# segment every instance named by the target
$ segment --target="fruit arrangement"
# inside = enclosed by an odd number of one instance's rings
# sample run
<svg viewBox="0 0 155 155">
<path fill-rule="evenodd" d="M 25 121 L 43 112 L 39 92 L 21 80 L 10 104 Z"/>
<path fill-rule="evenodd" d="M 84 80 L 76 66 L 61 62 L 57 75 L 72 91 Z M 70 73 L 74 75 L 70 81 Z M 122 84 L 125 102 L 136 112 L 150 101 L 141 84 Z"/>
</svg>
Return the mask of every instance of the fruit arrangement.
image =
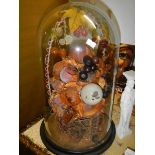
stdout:
<svg viewBox="0 0 155 155">
<path fill-rule="evenodd" d="M 110 41 L 107 34 L 109 33 L 107 28 L 105 28 L 105 23 L 98 19 L 94 18 L 92 14 L 88 14 L 82 10 L 73 7 L 63 12 L 60 12 L 61 18 L 59 17 L 55 25 L 51 27 L 50 34 L 48 37 L 48 48 L 46 48 L 45 63 L 45 71 L 46 85 L 47 91 L 49 98 L 48 102 L 51 108 L 51 111 L 56 115 L 61 125 L 65 130 L 67 126 L 75 121 L 83 119 L 88 119 L 105 113 L 105 105 L 109 102 L 112 89 L 113 85 L 113 78 L 112 80 L 114 65 L 114 54 L 115 48 Z M 90 18 L 92 20 L 90 23 Z"/>
<path fill-rule="evenodd" d="M 70 121 L 72 120 L 70 119 L 77 119 L 85 117 L 90 117 L 97 114 L 98 113 L 102 112 L 104 108 L 103 108 L 106 103 L 105 99 L 108 97 L 111 92 L 112 87 L 112 83 L 110 79 L 110 75 L 108 73 L 104 73 L 104 68 L 103 70 L 101 61 L 102 62 L 101 58 L 95 57 L 91 57 L 87 55 L 83 57 L 83 64 L 81 64 L 77 63 L 74 59 L 70 58 L 63 59 L 63 60 L 56 63 L 55 64 L 53 68 L 53 77 L 51 77 L 51 84 L 52 88 L 55 93 L 55 95 L 51 97 L 50 104 L 53 110 L 57 115 L 60 119 L 61 118 L 65 117 L 65 121 L 66 123 Z M 64 112 L 67 110 L 67 113 Z M 66 116 L 68 115 L 69 117 Z"/>
</svg>

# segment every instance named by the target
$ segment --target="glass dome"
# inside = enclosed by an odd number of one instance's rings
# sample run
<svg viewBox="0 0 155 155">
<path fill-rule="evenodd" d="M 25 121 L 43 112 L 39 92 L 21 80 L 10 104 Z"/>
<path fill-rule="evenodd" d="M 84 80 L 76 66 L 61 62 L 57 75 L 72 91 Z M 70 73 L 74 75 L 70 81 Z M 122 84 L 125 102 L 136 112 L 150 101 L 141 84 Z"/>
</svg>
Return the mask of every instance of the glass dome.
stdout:
<svg viewBox="0 0 155 155">
<path fill-rule="evenodd" d="M 100 152 L 104 151 L 105 142 L 109 140 L 109 145 L 113 142 L 115 129 L 111 117 L 114 92 L 115 78 L 117 67 L 118 49 L 120 41 L 120 34 L 117 22 L 113 14 L 106 5 L 99 1 L 96 4 L 89 1 L 72 1 L 53 10 L 49 10 L 44 17 L 40 25 L 40 48 L 43 54 L 44 65 L 45 83 L 47 95 L 47 106 L 48 110 L 41 127 L 41 137 L 47 148 L 57 154 L 85 154 L 90 152 L 94 154 L 99 151 Z"/>
</svg>

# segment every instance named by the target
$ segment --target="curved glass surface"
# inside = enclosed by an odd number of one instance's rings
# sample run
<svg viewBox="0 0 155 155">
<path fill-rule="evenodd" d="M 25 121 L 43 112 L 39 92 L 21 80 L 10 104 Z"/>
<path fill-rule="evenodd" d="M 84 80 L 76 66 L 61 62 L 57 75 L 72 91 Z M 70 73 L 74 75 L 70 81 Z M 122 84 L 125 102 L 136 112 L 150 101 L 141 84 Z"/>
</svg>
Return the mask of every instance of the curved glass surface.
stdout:
<svg viewBox="0 0 155 155">
<path fill-rule="evenodd" d="M 111 112 L 113 101 L 114 87 L 116 70 L 117 66 L 116 66 L 118 54 L 118 46 L 120 42 L 120 35 L 117 23 L 111 11 L 111 19 L 104 5 L 104 10 L 90 3 L 80 1 L 76 2 L 74 1 L 61 6 L 47 13 L 43 19 L 40 26 L 40 33 L 41 49 L 43 53 L 44 62 L 45 84 L 46 87 L 48 107 L 49 111 L 44 119 L 45 125 L 48 135 L 52 142 L 61 147 L 66 149 L 78 151 L 90 149 L 98 145 L 104 141 L 106 133 L 108 132 L 111 122 Z"/>
</svg>

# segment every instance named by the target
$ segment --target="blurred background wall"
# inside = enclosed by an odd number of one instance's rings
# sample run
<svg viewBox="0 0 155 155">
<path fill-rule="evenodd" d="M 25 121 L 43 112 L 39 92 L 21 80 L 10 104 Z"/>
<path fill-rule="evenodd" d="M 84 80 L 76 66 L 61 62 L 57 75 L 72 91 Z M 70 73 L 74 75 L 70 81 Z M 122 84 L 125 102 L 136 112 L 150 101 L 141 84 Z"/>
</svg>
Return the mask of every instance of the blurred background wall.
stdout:
<svg viewBox="0 0 155 155">
<path fill-rule="evenodd" d="M 109 6 L 109 7 L 113 12 L 117 19 L 120 27 L 121 35 L 121 43 L 129 44 L 134 45 L 135 45 L 135 0 L 100 0 L 102 1 Z"/>
<path fill-rule="evenodd" d="M 42 113 L 45 103 L 45 98 L 43 80 L 43 75 L 41 57 L 41 52 L 39 52 L 37 38 L 37 32 L 40 21 L 46 11 L 50 8 L 54 8 L 68 1 L 66 0 L 20 0 L 19 3 L 20 12 L 19 19 L 20 34 L 19 39 L 20 47 L 19 56 L 20 54 L 19 61 L 20 65 L 19 72 L 20 77 L 19 86 L 20 94 L 19 103 L 20 110 L 19 108 L 20 124 L 20 128 L 24 127 L 25 125 L 34 119 L 34 118 Z"/>
</svg>

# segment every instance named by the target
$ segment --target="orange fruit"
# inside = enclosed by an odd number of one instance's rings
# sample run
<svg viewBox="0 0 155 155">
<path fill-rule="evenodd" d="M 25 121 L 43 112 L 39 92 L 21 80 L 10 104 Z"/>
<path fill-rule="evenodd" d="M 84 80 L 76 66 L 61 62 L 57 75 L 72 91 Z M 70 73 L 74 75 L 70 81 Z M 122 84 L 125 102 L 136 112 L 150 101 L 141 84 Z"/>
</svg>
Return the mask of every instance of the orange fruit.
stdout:
<svg viewBox="0 0 155 155">
<path fill-rule="evenodd" d="M 67 54 L 66 50 L 64 48 L 59 50 L 59 55 L 61 58 L 65 58 Z"/>
</svg>

